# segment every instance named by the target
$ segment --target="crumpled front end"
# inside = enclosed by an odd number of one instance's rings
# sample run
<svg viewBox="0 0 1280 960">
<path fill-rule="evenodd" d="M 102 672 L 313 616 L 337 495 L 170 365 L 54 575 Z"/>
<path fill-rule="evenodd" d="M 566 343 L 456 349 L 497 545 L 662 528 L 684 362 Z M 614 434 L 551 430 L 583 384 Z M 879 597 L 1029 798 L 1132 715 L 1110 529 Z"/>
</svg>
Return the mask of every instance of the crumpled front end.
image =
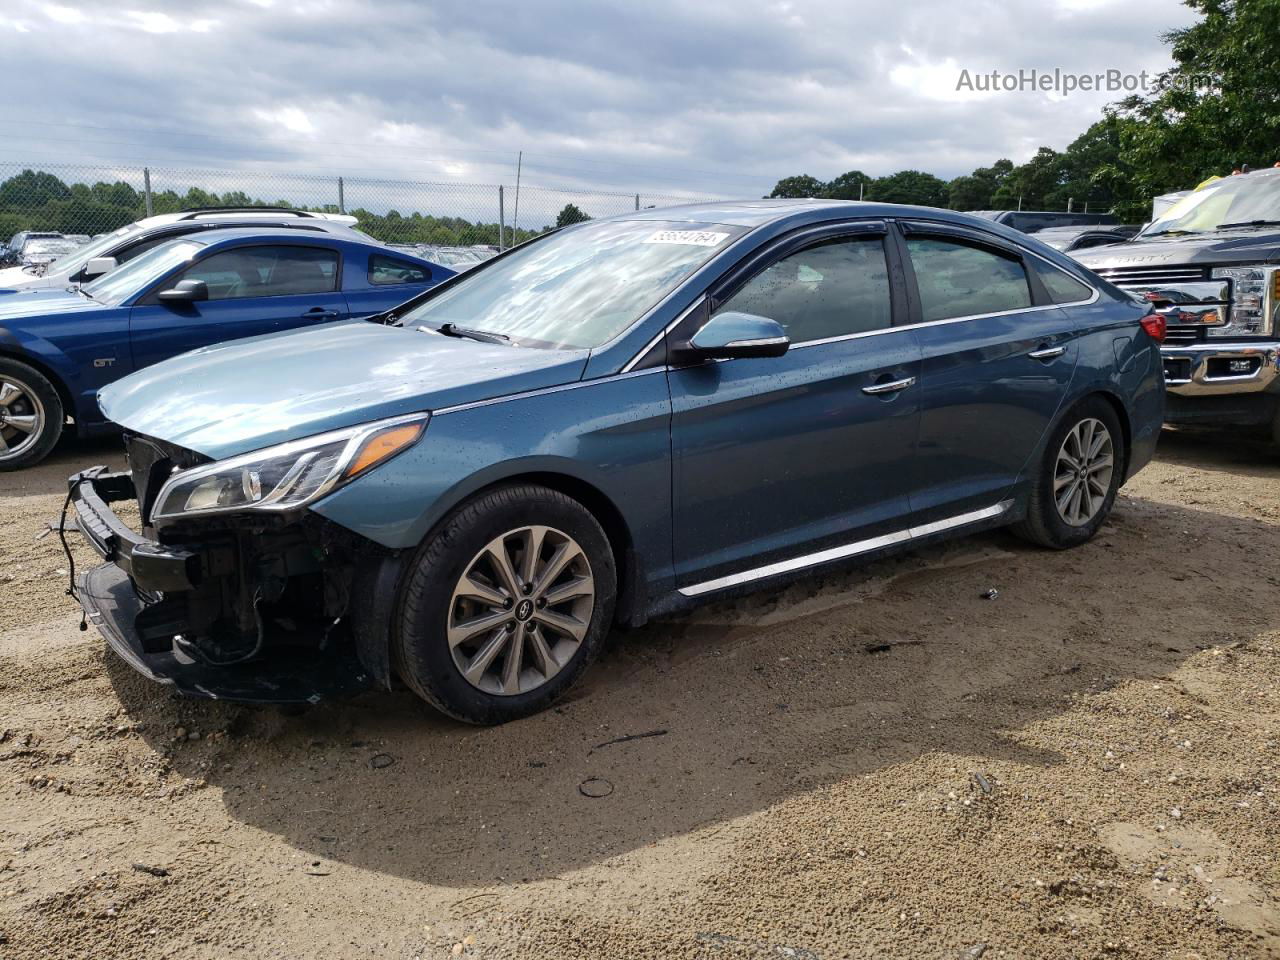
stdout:
<svg viewBox="0 0 1280 960">
<path fill-rule="evenodd" d="M 304 509 L 269 513 L 217 513 L 154 524 L 151 518 L 159 488 L 174 472 L 199 467 L 208 460 L 190 451 L 146 437 L 127 436 L 130 472 L 113 474 L 98 466 L 69 479 L 76 526 L 106 563 L 78 578 L 76 587 L 82 607 L 113 648 L 135 669 L 188 695 L 253 702 L 312 702 L 389 681 L 384 639 L 395 577 L 387 585 L 385 571 L 398 569 L 395 554 Z M 135 532 L 117 516 L 110 504 L 136 501 L 142 533 Z M 360 639 L 367 639 L 372 670 L 360 661 Z"/>
</svg>

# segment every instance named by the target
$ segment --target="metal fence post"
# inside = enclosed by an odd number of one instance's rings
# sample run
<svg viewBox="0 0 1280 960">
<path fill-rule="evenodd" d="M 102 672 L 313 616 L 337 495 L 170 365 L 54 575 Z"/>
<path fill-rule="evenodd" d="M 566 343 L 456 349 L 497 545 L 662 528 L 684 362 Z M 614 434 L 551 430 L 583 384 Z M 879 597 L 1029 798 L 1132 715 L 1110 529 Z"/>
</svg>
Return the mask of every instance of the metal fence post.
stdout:
<svg viewBox="0 0 1280 960">
<path fill-rule="evenodd" d="M 635 210 L 638 211 L 640 210 L 640 195 L 637 193 L 635 196 Z"/>
<path fill-rule="evenodd" d="M 153 216 L 153 200 L 149 167 L 144 167 L 144 186 L 145 212 L 147 217 Z"/>
<path fill-rule="evenodd" d="M 338 193 L 338 208 L 340 214 L 345 214 L 344 179 L 340 175 L 337 179 Z"/>
<path fill-rule="evenodd" d="M 498 185 L 498 192 L 499 218 L 499 237 L 498 244 L 500 252 L 505 249 L 505 214 L 504 189 L 502 185 Z"/>
</svg>

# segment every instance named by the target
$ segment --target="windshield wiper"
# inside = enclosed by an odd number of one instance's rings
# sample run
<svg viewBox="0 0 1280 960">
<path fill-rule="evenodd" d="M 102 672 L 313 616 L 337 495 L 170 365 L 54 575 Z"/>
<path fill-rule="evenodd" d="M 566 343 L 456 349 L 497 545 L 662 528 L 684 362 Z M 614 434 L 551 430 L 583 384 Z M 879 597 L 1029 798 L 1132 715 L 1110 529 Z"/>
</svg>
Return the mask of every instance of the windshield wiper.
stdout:
<svg viewBox="0 0 1280 960">
<path fill-rule="evenodd" d="M 1224 229 L 1250 227 L 1280 226 L 1280 220 L 1270 219 L 1257 219 L 1255 220 L 1227 223 L 1220 224 L 1218 229 Z"/>
<path fill-rule="evenodd" d="M 501 344 L 510 342 L 510 337 L 499 333 L 464 327 L 451 322 L 446 322 L 436 328 L 438 332 L 447 336 L 472 339 L 480 342 L 497 343 Z"/>
<path fill-rule="evenodd" d="M 1203 233 L 1207 231 L 1179 229 L 1166 229 L 1150 232 L 1143 233 L 1134 237 L 1134 239 L 1148 239 L 1155 236 L 1178 235 L 1187 235 Z"/>
</svg>

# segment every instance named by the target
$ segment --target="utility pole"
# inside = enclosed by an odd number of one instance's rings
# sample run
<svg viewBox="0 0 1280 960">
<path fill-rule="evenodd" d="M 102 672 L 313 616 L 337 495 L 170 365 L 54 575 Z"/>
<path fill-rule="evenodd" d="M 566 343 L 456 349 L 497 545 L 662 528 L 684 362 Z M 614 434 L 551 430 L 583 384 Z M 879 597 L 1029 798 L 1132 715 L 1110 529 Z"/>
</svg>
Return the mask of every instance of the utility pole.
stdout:
<svg viewBox="0 0 1280 960">
<path fill-rule="evenodd" d="M 498 189 L 499 217 L 499 242 L 498 244 L 500 252 L 505 249 L 505 216 L 504 193 L 504 187 L 499 184 Z"/>
<path fill-rule="evenodd" d="M 512 245 L 514 246 L 518 241 L 518 214 L 522 160 L 522 151 L 518 151 L 518 156 L 516 186 L 513 215 L 513 222 Z"/>
</svg>

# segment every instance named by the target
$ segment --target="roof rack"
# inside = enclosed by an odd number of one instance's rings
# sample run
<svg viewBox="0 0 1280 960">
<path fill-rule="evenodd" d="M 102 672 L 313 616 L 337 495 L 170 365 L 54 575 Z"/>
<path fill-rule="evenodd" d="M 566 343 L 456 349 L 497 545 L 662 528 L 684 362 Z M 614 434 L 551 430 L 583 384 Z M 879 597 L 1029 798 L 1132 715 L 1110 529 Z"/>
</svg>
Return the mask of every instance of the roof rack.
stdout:
<svg viewBox="0 0 1280 960">
<path fill-rule="evenodd" d="M 227 206 L 225 207 L 203 207 L 189 208 L 182 210 L 179 219 L 184 220 L 195 219 L 199 214 L 218 213 L 282 213 L 305 218 L 314 218 L 318 215 L 311 212 L 282 206 Z"/>
</svg>

